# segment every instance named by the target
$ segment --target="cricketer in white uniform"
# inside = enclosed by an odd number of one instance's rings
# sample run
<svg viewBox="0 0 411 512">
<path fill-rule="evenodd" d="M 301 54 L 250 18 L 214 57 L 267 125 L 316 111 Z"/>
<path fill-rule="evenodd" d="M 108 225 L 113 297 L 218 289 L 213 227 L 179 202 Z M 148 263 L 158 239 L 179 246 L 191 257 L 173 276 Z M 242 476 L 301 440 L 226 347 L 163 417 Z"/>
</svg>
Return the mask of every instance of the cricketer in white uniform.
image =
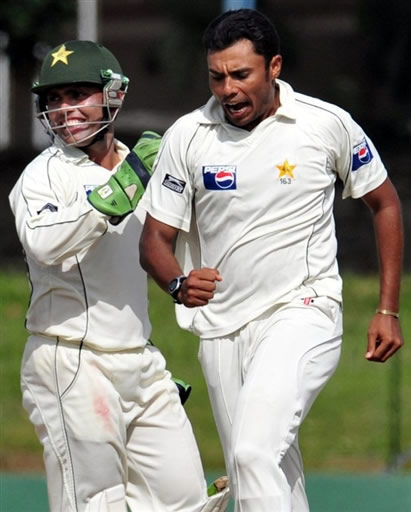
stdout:
<svg viewBox="0 0 411 512">
<path fill-rule="evenodd" d="M 140 244 L 143 266 L 176 301 L 177 318 L 181 326 L 197 334 L 201 340 L 199 354 L 225 456 L 227 470 L 237 512 L 306 512 L 309 508 L 304 488 L 303 466 L 298 445 L 298 430 L 316 397 L 338 366 L 342 337 L 342 283 L 336 259 L 337 245 L 333 215 L 334 187 L 338 177 L 344 184 L 343 197 L 360 198 L 381 187 L 386 188 L 396 216 L 391 216 L 395 226 L 400 226 L 397 197 L 387 179 L 387 172 L 372 142 L 346 111 L 325 102 L 294 92 L 290 85 L 278 79 L 282 59 L 274 52 L 269 55 L 270 67 L 265 67 L 263 55 L 256 52 L 249 26 L 266 27 L 268 22 L 259 12 L 246 9 L 223 14 L 209 29 L 221 47 L 206 46 L 211 88 L 214 95 L 205 106 L 179 119 L 165 134 L 155 166 L 155 173 L 140 204 L 148 213 Z M 373 321 L 378 335 L 392 334 L 381 360 L 390 356 L 402 343 L 397 318 L 398 289 L 391 292 L 392 304 L 382 304 Z M 390 255 L 383 254 L 385 262 L 399 268 Z M 252 113 L 261 105 L 262 116 L 253 120 Z M 172 251 L 178 234 L 175 256 Z M 273 97 L 274 109 L 267 101 Z"/>
<path fill-rule="evenodd" d="M 114 138 L 113 122 L 121 106 L 128 84 L 115 57 L 100 44 L 87 41 L 69 41 L 52 50 L 44 59 L 39 81 L 32 89 L 39 97 L 39 114 L 54 142 L 27 166 L 10 194 L 10 204 L 16 219 L 17 232 L 24 250 L 32 292 L 25 324 L 30 334 L 23 357 L 21 379 L 23 402 L 43 446 L 51 512 L 125 512 L 129 510 L 137 512 L 192 512 L 220 510 L 215 496 L 213 506 L 208 502 L 204 475 L 198 450 L 190 423 L 181 404 L 178 392 L 159 350 L 148 343 L 151 327 L 148 313 L 147 276 L 139 264 L 138 240 L 145 214 L 140 208 L 133 211 L 144 189 L 144 165 L 140 165 L 140 179 L 127 161 L 141 157 L 140 164 L 149 164 L 157 153 L 149 148 L 157 134 L 148 131 L 131 153 L 126 146 Z M 122 211 L 119 204 L 127 204 Z"/>
</svg>

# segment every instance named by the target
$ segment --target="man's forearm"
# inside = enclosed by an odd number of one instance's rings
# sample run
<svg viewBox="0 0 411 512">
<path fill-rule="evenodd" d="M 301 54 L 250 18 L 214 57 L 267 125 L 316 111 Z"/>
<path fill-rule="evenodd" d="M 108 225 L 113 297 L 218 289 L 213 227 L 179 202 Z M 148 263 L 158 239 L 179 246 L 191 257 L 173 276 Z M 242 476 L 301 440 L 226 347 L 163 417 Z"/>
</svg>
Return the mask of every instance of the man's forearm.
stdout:
<svg viewBox="0 0 411 512">
<path fill-rule="evenodd" d="M 379 261 L 380 279 L 380 292 L 378 308 L 387 310 L 397 312 L 399 307 L 400 291 L 400 285 L 402 269 L 403 255 L 403 226 L 400 201 L 396 191 L 391 181 L 387 178 L 383 184 L 363 197 L 364 201 L 372 211 L 374 221 L 376 241 Z"/>
<path fill-rule="evenodd" d="M 182 274 L 181 268 L 177 260 L 174 255 L 173 244 L 170 240 L 165 239 L 162 235 L 144 230 L 140 240 L 140 263 L 142 267 L 156 282 L 164 291 L 168 292 L 168 283 L 175 277 Z"/>
<path fill-rule="evenodd" d="M 399 312 L 400 287 L 403 259 L 403 231 L 401 210 L 399 202 L 394 202 L 389 206 L 385 207 L 374 214 L 375 229 L 378 251 L 380 271 L 380 284 L 379 309 Z"/>
</svg>

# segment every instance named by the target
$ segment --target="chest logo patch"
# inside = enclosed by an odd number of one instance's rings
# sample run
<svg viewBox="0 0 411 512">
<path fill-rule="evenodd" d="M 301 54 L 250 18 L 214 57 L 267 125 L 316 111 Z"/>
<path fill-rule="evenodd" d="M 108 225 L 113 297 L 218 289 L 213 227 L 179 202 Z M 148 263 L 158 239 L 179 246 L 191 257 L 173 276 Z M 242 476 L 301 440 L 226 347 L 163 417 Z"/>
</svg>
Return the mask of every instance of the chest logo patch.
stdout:
<svg viewBox="0 0 411 512">
<path fill-rule="evenodd" d="M 353 152 L 352 169 L 354 171 L 358 170 L 360 167 L 370 162 L 373 158 L 373 156 L 369 146 L 365 138 L 364 138 L 362 142 L 353 148 Z"/>
<path fill-rule="evenodd" d="M 234 190 L 237 188 L 236 183 L 236 179 L 237 167 L 234 165 L 207 165 L 202 167 L 203 182 L 206 189 L 209 190 Z"/>
<path fill-rule="evenodd" d="M 294 175 L 293 172 L 296 166 L 297 165 L 292 165 L 288 162 L 287 158 L 282 165 L 276 165 L 276 168 L 280 171 L 278 177 L 282 183 L 286 182 L 287 183 L 291 183 L 291 179 L 294 179 Z"/>
</svg>

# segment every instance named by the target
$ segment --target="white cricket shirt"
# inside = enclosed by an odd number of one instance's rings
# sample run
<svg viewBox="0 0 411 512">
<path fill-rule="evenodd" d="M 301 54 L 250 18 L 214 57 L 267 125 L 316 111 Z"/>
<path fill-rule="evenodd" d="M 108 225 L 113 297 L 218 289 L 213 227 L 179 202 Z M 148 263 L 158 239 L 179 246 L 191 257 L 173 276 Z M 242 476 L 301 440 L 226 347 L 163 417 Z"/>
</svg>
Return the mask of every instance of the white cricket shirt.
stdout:
<svg viewBox="0 0 411 512">
<path fill-rule="evenodd" d="M 114 351 L 144 346 L 151 330 L 148 314 L 147 287 L 147 278 L 139 263 L 138 241 L 146 212 L 139 209 L 117 226 L 112 226 L 108 221 L 108 217 L 94 209 L 87 200 L 87 193 L 96 186 L 107 182 L 113 173 L 91 161 L 85 153 L 75 147 L 65 148 L 52 146 L 45 150 L 26 167 L 10 194 L 10 204 L 16 219 L 17 232 L 25 253 L 32 291 L 26 322 L 27 329 L 32 333 L 62 338 L 66 341 L 77 343 L 82 341 L 91 347 L 101 350 Z M 129 153 L 128 148 L 116 140 L 116 146 L 123 159 Z"/>
<path fill-rule="evenodd" d="M 232 125 L 225 120 L 223 110 L 213 97 L 205 106 L 179 119 L 166 133 L 156 164 L 156 169 L 141 204 L 153 217 L 188 233 L 191 222 L 197 228 L 199 261 L 193 264 L 218 269 L 222 277 L 214 297 L 207 306 L 190 310 L 177 306 L 179 323 L 202 337 L 222 336 L 236 330 L 274 305 L 287 302 L 293 298 L 324 295 L 342 301 L 342 285 L 336 258 L 337 245 L 333 215 L 334 186 L 338 175 L 344 183 L 343 196 L 358 198 L 382 184 L 388 175 L 373 144 L 348 113 L 333 105 L 295 92 L 285 82 L 278 80 L 280 91 L 280 107 L 274 115 L 264 120 L 250 132 Z M 185 263 L 185 273 L 190 270 Z"/>
</svg>

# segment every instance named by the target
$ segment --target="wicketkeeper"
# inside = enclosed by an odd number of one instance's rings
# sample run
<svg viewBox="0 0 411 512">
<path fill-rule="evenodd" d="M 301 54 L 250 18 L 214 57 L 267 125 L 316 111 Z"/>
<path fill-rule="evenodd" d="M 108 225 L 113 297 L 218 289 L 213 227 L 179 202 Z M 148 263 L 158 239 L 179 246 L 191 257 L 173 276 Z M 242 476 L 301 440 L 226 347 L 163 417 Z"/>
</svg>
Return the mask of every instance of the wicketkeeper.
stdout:
<svg viewBox="0 0 411 512">
<path fill-rule="evenodd" d="M 16 219 L 17 232 L 24 251 L 32 293 L 26 319 L 29 335 L 22 362 L 21 381 L 24 406 L 43 446 L 50 511 L 55 512 L 126 512 L 128 506 L 132 512 L 172 511 L 177 512 L 224 511 L 228 500 L 227 485 L 209 498 L 199 453 L 190 423 L 181 404 L 178 385 L 185 400 L 190 389 L 180 380 L 173 381 L 160 351 L 149 342 L 151 328 L 148 314 L 147 277 L 139 264 L 138 241 L 145 216 L 137 204 L 147 185 L 160 138 L 155 132 L 145 132 L 132 151 L 114 137 L 114 124 L 128 89 L 129 82 L 116 58 L 107 48 L 95 42 L 74 40 L 59 45 L 45 56 L 37 82 L 31 87 L 37 98 L 37 113 L 51 138 L 51 144 L 26 167 L 10 194 L 10 204 Z"/>
</svg>

